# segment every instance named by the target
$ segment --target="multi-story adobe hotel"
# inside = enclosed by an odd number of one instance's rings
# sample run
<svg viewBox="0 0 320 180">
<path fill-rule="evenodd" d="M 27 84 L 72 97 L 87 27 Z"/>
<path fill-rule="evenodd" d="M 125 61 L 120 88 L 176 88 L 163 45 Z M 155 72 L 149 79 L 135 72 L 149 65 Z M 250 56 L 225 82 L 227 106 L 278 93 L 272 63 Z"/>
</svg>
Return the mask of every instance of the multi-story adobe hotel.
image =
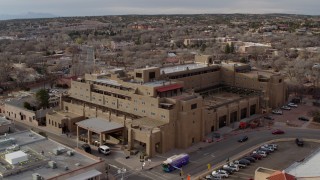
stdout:
<svg viewBox="0 0 320 180">
<path fill-rule="evenodd" d="M 119 69 L 112 70 L 108 73 L 96 74 L 86 74 L 85 77 L 72 82 L 68 97 L 65 97 L 61 104 L 61 111 L 50 113 L 46 116 L 47 125 L 60 132 L 65 130 L 77 132 L 79 139 L 93 145 L 98 145 L 108 142 L 126 143 L 129 150 L 139 147 L 144 149 L 147 155 L 153 156 L 157 153 L 163 153 L 176 148 L 186 148 L 200 141 L 209 133 L 232 123 L 256 114 L 267 112 L 284 104 L 287 98 L 287 87 L 283 80 L 284 78 L 281 74 L 268 71 L 260 71 L 252 69 L 249 65 L 231 62 L 227 63 L 214 62 L 212 56 L 196 55 L 194 63 L 162 67 L 147 67 L 129 72 Z"/>
</svg>

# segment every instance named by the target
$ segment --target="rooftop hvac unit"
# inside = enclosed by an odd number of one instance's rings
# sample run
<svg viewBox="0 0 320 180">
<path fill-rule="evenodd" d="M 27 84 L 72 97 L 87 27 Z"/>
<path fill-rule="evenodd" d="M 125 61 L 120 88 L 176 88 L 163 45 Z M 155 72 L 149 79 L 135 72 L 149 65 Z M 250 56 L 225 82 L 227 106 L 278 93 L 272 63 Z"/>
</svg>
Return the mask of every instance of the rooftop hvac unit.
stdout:
<svg viewBox="0 0 320 180">
<path fill-rule="evenodd" d="M 48 164 L 50 168 L 55 169 L 57 168 L 57 163 L 54 161 L 49 161 Z"/>
<path fill-rule="evenodd" d="M 76 164 L 74 165 L 78 167 L 82 165 L 80 163 L 76 163 Z"/>
<path fill-rule="evenodd" d="M 67 151 L 67 155 L 72 156 L 74 155 L 74 151 Z"/>
<path fill-rule="evenodd" d="M 34 173 L 32 174 L 33 180 L 42 180 L 43 178 L 40 174 L 36 173 Z"/>
<path fill-rule="evenodd" d="M 59 155 L 63 153 L 64 151 L 65 153 L 65 148 L 62 148 L 61 147 L 53 149 L 53 153 L 56 155 Z"/>
</svg>

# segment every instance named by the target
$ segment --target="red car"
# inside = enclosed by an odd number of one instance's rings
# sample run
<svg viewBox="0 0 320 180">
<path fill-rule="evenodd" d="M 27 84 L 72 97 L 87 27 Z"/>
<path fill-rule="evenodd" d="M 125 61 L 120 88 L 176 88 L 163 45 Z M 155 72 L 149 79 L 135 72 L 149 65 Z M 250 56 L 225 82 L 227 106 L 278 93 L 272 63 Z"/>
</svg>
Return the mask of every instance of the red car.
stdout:
<svg viewBox="0 0 320 180">
<path fill-rule="evenodd" d="M 282 130 L 278 129 L 275 130 L 274 131 L 273 129 L 272 134 L 276 135 L 277 134 L 282 134 L 286 133 Z"/>
<path fill-rule="evenodd" d="M 264 157 L 258 154 L 251 154 L 250 156 L 256 159 L 256 160 L 260 160 Z"/>
</svg>

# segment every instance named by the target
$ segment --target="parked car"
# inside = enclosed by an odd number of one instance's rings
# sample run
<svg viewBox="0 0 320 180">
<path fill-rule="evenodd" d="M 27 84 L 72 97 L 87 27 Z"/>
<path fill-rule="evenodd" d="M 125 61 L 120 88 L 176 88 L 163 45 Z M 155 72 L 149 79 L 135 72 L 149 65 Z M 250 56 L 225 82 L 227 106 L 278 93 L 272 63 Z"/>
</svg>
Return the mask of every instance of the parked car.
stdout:
<svg viewBox="0 0 320 180">
<path fill-rule="evenodd" d="M 238 161 L 241 162 L 242 162 L 246 164 L 246 165 L 250 165 L 251 163 L 249 160 L 242 158 Z"/>
<path fill-rule="evenodd" d="M 232 174 L 236 171 L 234 170 L 228 166 L 222 166 L 221 170 L 223 170 L 227 171 L 228 174 Z"/>
<path fill-rule="evenodd" d="M 99 145 L 98 152 L 106 155 L 109 155 L 111 152 L 109 147 L 105 145 L 101 145 L 100 147 Z"/>
<path fill-rule="evenodd" d="M 227 177 L 225 178 L 229 177 L 229 175 L 226 171 L 216 170 L 218 171 L 213 171 L 212 174 L 212 176 L 223 177 Z"/>
<path fill-rule="evenodd" d="M 270 146 L 266 146 L 264 145 L 262 146 L 261 147 L 261 148 L 266 149 L 271 152 L 274 152 L 274 148 Z"/>
<path fill-rule="evenodd" d="M 251 154 L 250 156 L 256 159 L 256 160 L 260 160 L 264 157 L 262 155 L 258 154 Z"/>
<path fill-rule="evenodd" d="M 272 112 L 273 114 L 282 115 L 284 113 L 280 110 L 273 110 Z"/>
<path fill-rule="evenodd" d="M 301 99 L 299 98 L 293 98 L 291 101 L 291 103 L 296 103 L 294 104 L 301 103 Z"/>
<path fill-rule="evenodd" d="M 262 156 L 263 157 L 267 157 L 267 152 L 259 150 L 255 151 L 253 151 L 253 154 L 258 154 Z"/>
<path fill-rule="evenodd" d="M 299 147 L 303 147 L 304 145 L 304 143 L 302 139 L 296 138 L 295 143 L 296 141 L 296 143 Z"/>
<path fill-rule="evenodd" d="M 208 175 L 204 177 L 206 178 L 204 179 L 209 180 L 219 180 L 223 178 L 220 176 L 214 175 L 216 176 L 211 175 Z"/>
<path fill-rule="evenodd" d="M 229 164 L 234 165 L 236 165 L 240 168 L 245 168 L 247 165 L 244 163 L 239 162 L 241 161 L 234 161 L 234 162 Z"/>
<path fill-rule="evenodd" d="M 258 149 L 261 151 L 267 152 L 265 153 L 270 154 L 272 151 L 267 148 L 261 147 Z"/>
<path fill-rule="evenodd" d="M 297 108 L 299 106 L 297 104 L 293 103 L 288 103 L 289 108 L 290 107 L 294 107 Z"/>
<path fill-rule="evenodd" d="M 272 134 L 276 135 L 279 134 L 284 134 L 285 132 L 284 131 L 279 129 L 276 129 L 272 131 Z"/>
<path fill-rule="evenodd" d="M 297 118 L 300 120 L 303 121 L 309 121 L 309 119 L 307 117 L 301 116 Z"/>
<path fill-rule="evenodd" d="M 242 158 L 250 161 L 250 163 L 254 163 L 255 162 L 255 158 L 249 156 L 246 156 Z"/>
<path fill-rule="evenodd" d="M 246 136 L 241 137 L 238 141 L 239 142 L 244 142 L 248 140 L 248 137 Z"/>
<path fill-rule="evenodd" d="M 84 144 L 80 146 L 80 150 L 81 149 L 86 152 L 90 154 L 91 154 L 91 148 L 89 144 Z"/>
<path fill-rule="evenodd" d="M 276 144 L 264 144 L 264 146 L 272 147 L 275 151 L 276 150 L 278 149 L 278 145 Z"/>
<path fill-rule="evenodd" d="M 222 167 L 224 168 L 229 168 L 235 171 L 239 171 L 239 166 L 233 164 L 231 165 L 232 164 L 227 164 Z"/>
<path fill-rule="evenodd" d="M 240 159 L 239 160 L 232 162 L 237 165 L 239 165 L 237 166 L 244 168 L 242 167 L 246 167 L 250 165 L 250 161 L 247 160 L 243 161 Z"/>
<path fill-rule="evenodd" d="M 281 109 L 286 110 L 290 110 L 292 109 L 288 106 L 282 106 Z"/>
<path fill-rule="evenodd" d="M 264 118 L 270 120 L 274 120 L 274 118 L 273 117 L 269 115 L 270 116 L 264 116 Z"/>
</svg>

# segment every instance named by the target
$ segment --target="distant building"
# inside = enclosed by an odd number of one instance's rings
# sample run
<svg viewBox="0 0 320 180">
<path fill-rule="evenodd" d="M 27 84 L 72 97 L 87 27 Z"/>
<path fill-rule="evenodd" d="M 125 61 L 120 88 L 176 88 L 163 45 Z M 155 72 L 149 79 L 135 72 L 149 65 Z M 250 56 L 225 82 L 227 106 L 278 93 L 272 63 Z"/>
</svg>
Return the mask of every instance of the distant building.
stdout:
<svg viewBox="0 0 320 180">
<path fill-rule="evenodd" d="M 14 131 L 14 127 L 13 123 L 9 120 L 8 120 L 4 117 L 0 117 L 0 134 L 2 134 L 12 132 Z"/>
<path fill-rule="evenodd" d="M 279 171 L 266 168 L 260 167 L 255 171 L 255 175 L 254 179 L 257 180 L 296 180 L 298 179 L 294 176 L 285 172 L 286 171 Z"/>
<path fill-rule="evenodd" d="M 37 107 L 38 105 L 34 96 L 26 96 L 28 97 L 23 97 L 11 99 L 7 99 L 5 102 L 4 107 L 5 113 L 4 113 L 7 118 L 11 120 L 20 122 L 31 125 L 38 126 L 42 126 L 46 124 L 46 122 L 45 118 L 47 113 L 53 111 L 53 108 L 44 109 L 40 109 Z M 25 106 L 25 102 L 29 103 L 31 106 L 29 110 Z M 58 105 L 59 100 L 55 99 L 54 104 L 55 106 Z"/>
</svg>

